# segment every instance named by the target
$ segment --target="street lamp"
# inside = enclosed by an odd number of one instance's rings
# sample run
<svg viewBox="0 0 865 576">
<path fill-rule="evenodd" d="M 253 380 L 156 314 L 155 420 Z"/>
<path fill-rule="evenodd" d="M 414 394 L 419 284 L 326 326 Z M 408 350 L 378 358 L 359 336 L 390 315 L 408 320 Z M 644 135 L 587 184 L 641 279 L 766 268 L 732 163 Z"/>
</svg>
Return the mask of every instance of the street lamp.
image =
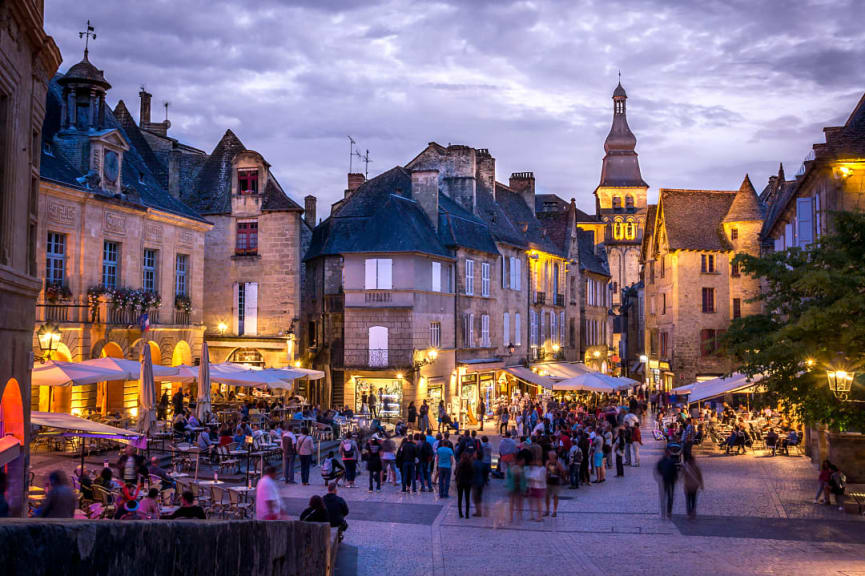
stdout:
<svg viewBox="0 0 865 576">
<path fill-rule="evenodd" d="M 37 337 L 40 349 L 43 354 L 41 360 L 43 362 L 50 359 L 52 352 L 56 349 L 56 345 L 60 342 L 61 336 L 61 329 L 54 323 L 49 321 L 48 323 L 42 325 L 37 332 Z"/>
<path fill-rule="evenodd" d="M 851 391 L 852 383 L 855 373 L 842 370 L 827 370 L 827 376 L 830 389 L 835 397 L 843 401 L 847 401 L 848 394 Z"/>
</svg>

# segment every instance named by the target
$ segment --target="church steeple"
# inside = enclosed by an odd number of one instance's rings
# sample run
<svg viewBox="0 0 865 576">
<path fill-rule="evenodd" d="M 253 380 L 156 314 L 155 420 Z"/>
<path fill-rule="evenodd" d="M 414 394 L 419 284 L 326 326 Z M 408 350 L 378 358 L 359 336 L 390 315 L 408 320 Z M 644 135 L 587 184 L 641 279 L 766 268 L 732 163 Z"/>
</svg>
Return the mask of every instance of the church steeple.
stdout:
<svg viewBox="0 0 865 576">
<path fill-rule="evenodd" d="M 636 150 L 636 138 L 630 129 L 627 121 L 626 110 L 627 94 L 620 81 L 612 94 L 614 112 L 613 121 L 610 131 L 604 143 L 605 155 L 603 162 L 600 186 L 621 187 L 638 186 L 648 186 L 642 181 Z"/>
</svg>

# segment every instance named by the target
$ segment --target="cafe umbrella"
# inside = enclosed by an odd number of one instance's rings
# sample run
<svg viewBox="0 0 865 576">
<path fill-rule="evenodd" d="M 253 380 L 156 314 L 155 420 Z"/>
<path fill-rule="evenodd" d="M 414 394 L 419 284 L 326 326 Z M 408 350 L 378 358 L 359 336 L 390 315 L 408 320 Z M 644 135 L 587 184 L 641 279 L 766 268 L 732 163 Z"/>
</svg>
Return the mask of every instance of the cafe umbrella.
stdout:
<svg viewBox="0 0 865 576">
<path fill-rule="evenodd" d="M 139 388 L 139 398 L 141 406 L 141 413 L 139 414 L 138 427 L 139 431 L 146 435 L 152 431 L 156 422 L 155 406 L 156 408 L 156 397 L 153 367 L 150 346 L 146 344 L 143 347 L 143 359 L 140 365 Z"/>
</svg>

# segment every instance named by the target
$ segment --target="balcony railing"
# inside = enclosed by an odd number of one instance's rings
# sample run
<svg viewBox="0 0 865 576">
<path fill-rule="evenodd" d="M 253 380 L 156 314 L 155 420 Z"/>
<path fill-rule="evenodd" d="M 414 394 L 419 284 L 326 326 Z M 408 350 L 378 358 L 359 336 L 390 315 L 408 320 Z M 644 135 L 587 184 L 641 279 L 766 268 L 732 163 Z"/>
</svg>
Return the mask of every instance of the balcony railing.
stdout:
<svg viewBox="0 0 865 576">
<path fill-rule="evenodd" d="M 564 294 L 556 294 L 555 297 L 555 301 L 554 306 L 564 307 L 565 303 L 565 299 Z"/>
<path fill-rule="evenodd" d="M 357 349 L 343 349 L 344 364 L 346 368 L 406 368 L 411 366 L 412 361 L 413 349 L 408 349 L 359 348 Z"/>
<path fill-rule="evenodd" d="M 84 304 L 64 303 L 38 303 L 36 306 L 36 322 L 42 323 L 50 321 L 58 323 L 79 323 L 89 321 L 88 306 Z"/>
<path fill-rule="evenodd" d="M 392 298 L 392 293 L 389 291 L 365 291 L 365 302 L 370 303 L 384 303 L 391 302 Z"/>
<path fill-rule="evenodd" d="M 174 309 L 174 324 L 179 325 L 190 325 L 190 312 Z"/>
<path fill-rule="evenodd" d="M 98 306 L 92 309 L 86 304 L 66 302 L 43 303 L 36 303 L 36 314 L 35 321 L 39 323 L 50 322 L 63 323 L 102 323 L 121 326 L 138 325 L 141 317 L 141 311 L 136 308 L 114 308 L 110 302 L 100 302 Z M 179 310 L 172 310 L 173 313 L 168 315 L 167 321 L 163 320 L 160 309 L 150 309 L 147 314 L 151 325 L 171 324 L 182 325 L 191 325 L 190 313 Z"/>
<path fill-rule="evenodd" d="M 545 304 L 546 302 L 546 293 L 544 292 L 539 291 L 535 292 L 535 303 L 538 304 Z"/>
</svg>

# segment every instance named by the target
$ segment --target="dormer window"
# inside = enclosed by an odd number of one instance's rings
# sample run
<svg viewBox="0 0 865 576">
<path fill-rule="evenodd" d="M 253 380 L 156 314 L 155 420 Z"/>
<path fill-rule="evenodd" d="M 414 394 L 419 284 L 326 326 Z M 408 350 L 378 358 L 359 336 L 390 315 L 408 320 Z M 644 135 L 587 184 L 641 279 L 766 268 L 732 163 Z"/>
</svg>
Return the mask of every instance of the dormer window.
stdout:
<svg viewBox="0 0 865 576">
<path fill-rule="evenodd" d="M 258 194 L 258 178 L 259 174 L 257 169 L 238 169 L 238 190 L 240 195 L 254 195 Z"/>
</svg>

